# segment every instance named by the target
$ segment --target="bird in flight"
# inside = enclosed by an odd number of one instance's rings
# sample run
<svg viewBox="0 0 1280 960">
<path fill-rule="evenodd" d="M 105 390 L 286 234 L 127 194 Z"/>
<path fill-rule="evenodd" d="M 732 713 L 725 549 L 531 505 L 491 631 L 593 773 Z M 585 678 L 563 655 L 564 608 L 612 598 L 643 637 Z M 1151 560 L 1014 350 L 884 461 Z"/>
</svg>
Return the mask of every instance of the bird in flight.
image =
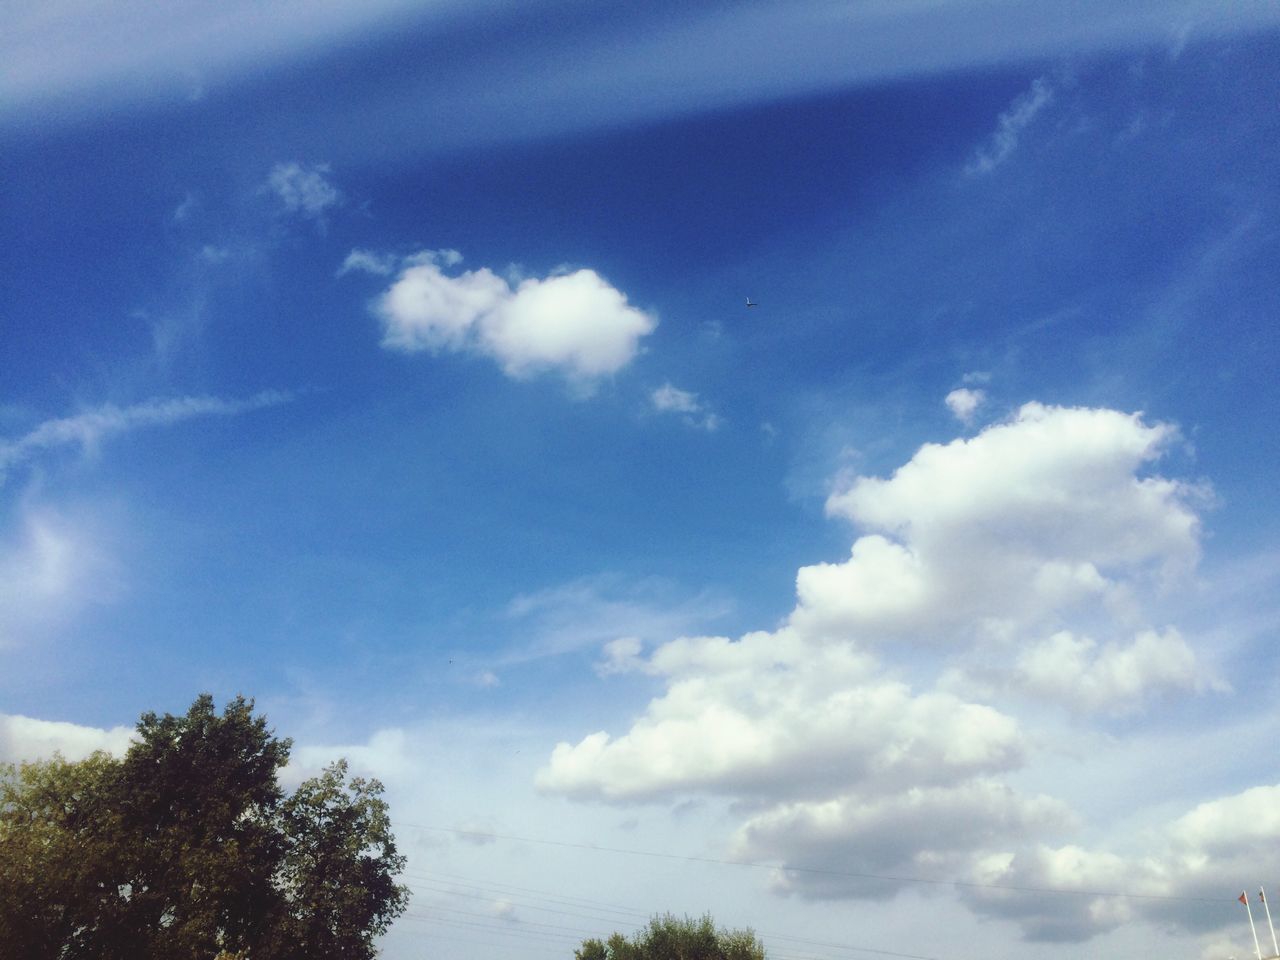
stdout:
<svg viewBox="0 0 1280 960">
<path fill-rule="evenodd" d="M 746 307 L 754 307 L 759 306 L 757 302 L 752 301 L 752 299 L 748 296 L 746 299 Z"/>
</svg>

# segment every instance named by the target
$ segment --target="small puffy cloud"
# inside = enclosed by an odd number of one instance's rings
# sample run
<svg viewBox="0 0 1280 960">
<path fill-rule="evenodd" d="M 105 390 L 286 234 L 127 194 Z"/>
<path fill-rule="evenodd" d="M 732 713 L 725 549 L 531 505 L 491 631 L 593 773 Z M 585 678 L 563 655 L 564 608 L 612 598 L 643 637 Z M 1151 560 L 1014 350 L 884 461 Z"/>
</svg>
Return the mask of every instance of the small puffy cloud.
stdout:
<svg viewBox="0 0 1280 960">
<path fill-rule="evenodd" d="M 640 340 L 656 328 L 655 318 L 629 305 L 625 296 L 590 269 L 511 283 L 487 268 L 451 275 L 444 271 L 457 263 L 446 251 L 428 253 L 407 259 L 395 282 L 376 300 L 375 311 L 384 324 L 383 347 L 402 352 L 473 352 L 493 358 L 509 377 L 521 379 L 552 369 L 579 383 L 588 383 L 624 368 L 638 352 Z"/>
<path fill-rule="evenodd" d="M 342 203 L 342 195 L 329 179 L 331 172 L 329 165 L 321 164 L 305 167 L 295 162 L 277 164 L 272 170 L 267 181 L 267 187 L 277 198 L 287 212 L 317 220 L 321 220 L 325 211 Z"/>
<path fill-rule="evenodd" d="M 1021 134 L 1053 99 L 1054 91 L 1043 76 L 1033 81 L 1030 88 L 1013 101 L 1008 109 L 999 116 L 996 130 L 989 140 L 978 149 L 965 168 L 965 174 L 973 176 L 988 174 L 1008 159 L 1017 147 Z"/>
<path fill-rule="evenodd" d="M 622 637 L 606 643 L 602 649 L 603 659 L 596 664 L 595 668 L 598 675 L 603 676 L 630 672 L 641 667 L 642 662 L 639 656 L 643 647 L 642 641 L 635 637 Z"/>
<path fill-rule="evenodd" d="M 696 394 L 679 389 L 668 383 L 653 391 L 651 398 L 654 408 L 660 411 L 667 412 L 696 413 L 701 409 Z"/>
<path fill-rule="evenodd" d="M 699 401 L 697 394 L 677 388 L 670 383 L 666 383 L 652 392 L 650 398 L 653 408 L 657 411 L 665 413 L 682 414 L 685 423 L 692 427 L 713 431 L 719 427 L 721 421 L 718 415 L 706 409 L 705 405 Z"/>
<path fill-rule="evenodd" d="M 344 260 L 336 275 L 340 277 L 351 272 L 362 272 L 380 276 L 389 276 L 396 270 L 399 260 L 394 255 L 382 254 L 373 251 L 361 249 L 353 249 Z"/>
<path fill-rule="evenodd" d="M 277 405 L 291 399 L 289 394 L 276 391 L 265 391 L 245 400 L 232 400 L 203 396 L 151 400 L 125 407 L 108 404 L 67 417 L 45 421 L 15 440 L 0 440 L 0 484 L 9 469 L 33 457 L 39 452 L 65 446 L 78 446 L 87 453 L 93 453 L 105 439 L 140 427 L 169 425 L 203 416 L 229 416 Z"/>
<path fill-rule="evenodd" d="M 986 392 L 980 389 L 959 388 L 948 393 L 945 398 L 945 403 L 956 418 L 967 425 L 972 423 L 977 410 L 986 400 Z"/>
<path fill-rule="evenodd" d="M 104 751 L 121 757 L 127 750 L 135 734 L 132 728 L 120 726 L 108 729 L 85 726 L 67 722 L 42 720 L 18 715 L 0 714 L 0 762 L 19 762 L 49 759 L 56 753 L 71 761 L 78 761 L 97 751 Z"/>
</svg>

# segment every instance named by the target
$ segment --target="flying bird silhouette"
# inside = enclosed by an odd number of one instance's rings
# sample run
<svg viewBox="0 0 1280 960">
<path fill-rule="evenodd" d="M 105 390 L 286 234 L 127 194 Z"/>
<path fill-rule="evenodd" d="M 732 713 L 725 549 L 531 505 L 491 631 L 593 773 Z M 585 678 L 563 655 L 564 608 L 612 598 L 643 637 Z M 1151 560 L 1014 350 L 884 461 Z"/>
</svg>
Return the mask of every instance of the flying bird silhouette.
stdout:
<svg viewBox="0 0 1280 960">
<path fill-rule="evenodd" d="M 758 306 L 758 303 L 751 300 L 749 296 L 746 299 L 746 307 L 753 307 Z"/>
</svg>

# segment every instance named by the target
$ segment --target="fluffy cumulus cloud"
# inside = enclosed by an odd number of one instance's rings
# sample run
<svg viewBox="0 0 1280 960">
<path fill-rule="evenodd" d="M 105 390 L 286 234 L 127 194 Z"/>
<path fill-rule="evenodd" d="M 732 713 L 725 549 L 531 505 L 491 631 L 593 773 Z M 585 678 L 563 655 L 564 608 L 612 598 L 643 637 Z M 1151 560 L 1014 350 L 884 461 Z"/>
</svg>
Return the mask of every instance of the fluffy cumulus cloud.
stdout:
<svg viewBox="0 0 1280 960">
<path fill-rule="evenodd" d="M 1232 893 L 1248 878 L 1274 876 L 1280 863 L 1280 785 L 1262 785 L 1200 803 L 1151 837 L 1143 854 L 1127 855 L 1070 844 L 1058 846 L 1037 844 L 990 854 L 978 864 L 961 895 L 980 914 L 1017 921 L 1031 940 L 1079 942 L 1138 918 L 1190 932 L 1214 931 L 1235 914 L 1230 908 Z"/>
<path fill-rule="evenodd" d="M 947 664 L 981 651 L 1009 689 L 1034 698 L 1039 709 L 1060 704 L 1057 717 L 1078 723 L 1142 711 L 1156 695 L 1189 695 L 1215 686 L 1189 641 L 1172 625 L 1148 622 L 1145 612 L 1169 585 L 1190 574 L 1198 558 L 1200 487 L 1157 475 L 1152 468 L 1178 436 L 1175 428 L 1118 411 L 1029 405 L 970 438 L 925 446 L 889 477 L 855 476 L 830 495 L 828 512 L 853 523 L 858 532 L 847 561 L 806 566 L 797 573 L 795 608 L 778 628 L 740 637 L 681 637 L 649 648 L 627 637 L 610 642 L 597 668 L 602 677 L 627 672 L 651 677 L 662 689 L 621 734 L 602 730 L 556 746 L 536 779 L 542 791 L 609 803 L 670 802 L 697 795 L 725 798 L 742 819 L 728 845 L 735 856 L 778 864 L 777 889 L 805 897 L 885 898 L 914 882 L 954 883 L 972 911 L 1017 922 L 1028 939 L 1083 940 L 1135 917 L 1158 920 L 1168 897 L 1192 895 L 1190 877 L 1231 845 L 1221 805 L 1195 811 L 1156 838 L 1153 852 L 1142 857 L 1073 845 L 1083 827 L 1078 814 L 1062 799 L 1019 787 L 1046 741 L 1038 729 L 987 700 L 992 688 L 947 684 Z M 915 649 L 913 683 L 907 683 L 888 658 Z M 1257 838 L 1280 836 L 1268 814 Z M 921 672 L 932 655 L 938 673 Z"/>
<path fill-rule="evenodd" d="M 41 720 L 19 715 L 0 714 L 0 762 L 16 763 L 46 759 L 58 754 L 69 760 L 80 760 L 97 751 L 105 751 L 117 756 L 123 755 L 128 748 L 134 732 L 131 728 L 121 726 L 108 729 L 97 728 L 65 722 Z"/>
<path fill-rule="evenodd" d="M 1016 687 L 1036 697 L 1057 702 L 1071 710 L 1125 713 L 1138 709 L 1144 697 L 1153 693 L 1223 689 L 1223 684 L 1209 675 L 1181 634 L 1172 627 L 1164 631 L 1144 630 L 1127 643 L 1099 643 L 1063 630 L 1040 642 L 1028 645 L 1016 661 L 1012 678 Z"/>
<path fill-rule="evenodd" d="M 666 678 L 669 687 L 627 734 L 616 739 L 597 731 L 575 745 L 558 744 L 538 780 L 542 789 L 610 800 L 643 800 L 697 791 L 768 800 L 823 797 L 834 790 L 897 791 L 913 784 L 943 782 L 1018 767 L 1024 747 L 1015 722 L 995 710 L 939 692 L 914 695 L 906 685 L 876 675 L 871 660 L 849 645 L 811 646 L 792 631 L 751 634 L 736 642 L 720 637 L 686 638 L 660 647 L 643 668 Z"/>
<path fill-rule="evenodd" d="M 626 297 L 590 268 L 512 283 L 487 268 L 456 273 L 445 272 L 457 263 L 452 251 L 422 253 L 405 261 L 396 279 L 374 304 L 384 328 L 383 347 L 402 352 L 470 352 L 492 357 L 512 378 L 526 378 L 544 371 L 556 371 L 579 383 L 588 383 L 621 370 L 638 354 L 641 339 L 656 329 L 656 319 L 629 304 Z"/>
<path fill-rule="evenodd" d="M 972 438 L 924 446 L 889 478 L 859 477 L 829 497 L 828 513 L 848 519 L 867 532 L 856 540 L 847 561 L 802 567 L 797 578 L 799 603 L 791 621 L 810 633 L 948 642 L 976 629 L 1004 633 L 1050 622 L 1083 607 L 1122 606 L 1135 584 L 1172 578 L 1192 568 L 1198 556 L 1199 520 L 1193 506 L 1202 493 L 1196 486 L 1140 472 L 1177 436 L 1175 428 L 1111 410 L 1055 408 L 1027 403 L 1007 422 L 991 426 Z"/>
</svg>

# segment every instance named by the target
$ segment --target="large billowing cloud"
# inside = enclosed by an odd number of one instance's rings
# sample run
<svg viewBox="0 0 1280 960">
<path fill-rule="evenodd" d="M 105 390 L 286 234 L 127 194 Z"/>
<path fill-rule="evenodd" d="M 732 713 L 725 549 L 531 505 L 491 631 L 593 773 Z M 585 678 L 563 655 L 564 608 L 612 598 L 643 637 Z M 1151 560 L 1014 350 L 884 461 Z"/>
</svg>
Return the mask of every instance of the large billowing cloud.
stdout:
<svg viewBox="0 0 1280 960">
<path fill-rule="evenodd" d="M 631 637 L 607 645 L 605 676 L 633 670 L 658 678 L 665 688 L 623 734 L 600 731 L 556 746 L 536 782 L 545 791 L 608 802 L 669 801 L 696 795 L 727 797 L 744 817 L 730 845 L 736 856 L 779 863 L 778 889 L 806 897 L 884 898 L 916 880 L 957 882 L 972 910 L 1018 922 L 1029 939 L 1084 939 L 1138 915 L 1157 919 L 1157 912 L 1108 892 L 1184 895 L 1173 867 L 1212 859 L 1218 820 L 1204 812 L 1187 815 L 1147 859 L 1072 846 L 1082 822 L 1066 801 L 1017 786 L 1045 739 L 1023 719 L 984 700 L 1015 693 L 1078 723 L 1143 710 L 1154 695 L 1184 695 L 1217 686 L 1187 639 L 1173 626 L 1147 617 L 1152 601 L 1191 573 L 1198 559 L 1200 487 L 1151 473 L 1151 467 L 1178 437 L 1175 428 L 1111 410 L 1028 405 L 971 438 L 925 446 L 889 477 L 856 476 L 831 494 L 827 511 L 859 528 L 848 560 L 804 567 L 797 573 L 797 606 L 779 628 L 740 637 L 680 637 L 648 651 Z M 914 652 L 914 687 L 884 658 Z M 957 665 L 979 651 L 988 669 L 984 684 Z M 1037 888 L 1063 889 L 1047 907 Z M 921 667 L 936 660 L 933 682 Z M 1280 838 L 1279 824 L 1263 832 Z"/>
<path fill-rule="evenodd" d="M 600 731 L 573 745 L 559 744 L 538 782 L 544 789 L 614 800 L 647 799 L 698 790 L 767 800 L 823 797 L 835 790 L 858 788 L 883 793 L 923 783 L 942 783 L 1019 766 L 1024 747 L 1013 720 L 990 708 L 965 702 L 943 692 L 914 695 L 906 685 L 876 675 L 871 660 L 846 644 L 810 645 L 791 631 L 751 634 L 736 643 L 724 638 L 681 639 L 657 649 L 646 668 L 667 678 L 668 689 L 626 735 L 615 740 Z"/>
<path fill-rule="evenodd" d="M 1146 425 L 1140 417 L 1109 410 L 1053 408 L 1034 403 L 1023 406 L 1010 421 L 990 427 L 971 439 L 925 445 L 890 478 L 858 477 L 828 499 L 828 513 L 851 520 L 867 533 L 855 541 L 848 561 L 807 566 L 798 573 L 795 625 L 815 635 L 856 635 L 864 642 L 887 636 L 925 642 L 956 641 L 977 628 L 996 633 L 1056 621 L 1076 608 L 1104 605 L 1119 613 L 1134 587 L 1187 572 L 1198 559 L 1198 518 L 1192 507 L 1203 492 L 1193 486 L 1140 471 L 1162 454 L 1177 432 L 1167 425 Z"/>
<path fill-rule="evenodd" d="M 456 258 L 425 252 L 409 259 L 394 282 L 378 299 L 375 309 L 384 326 L 383 347 L 401 352 L 469 351 L 492 357 L 510 377 L 523 378 L 552 369 L 579 383 L 587 383 L 621 370 L 637 355 L 640 340 L 656 328 L 655 318 L 628 304 L 626 296 L 590 269 L 523 280 L 513 285 L 487 268 L 453 274 L 444 272 Z"/>
</svg>

